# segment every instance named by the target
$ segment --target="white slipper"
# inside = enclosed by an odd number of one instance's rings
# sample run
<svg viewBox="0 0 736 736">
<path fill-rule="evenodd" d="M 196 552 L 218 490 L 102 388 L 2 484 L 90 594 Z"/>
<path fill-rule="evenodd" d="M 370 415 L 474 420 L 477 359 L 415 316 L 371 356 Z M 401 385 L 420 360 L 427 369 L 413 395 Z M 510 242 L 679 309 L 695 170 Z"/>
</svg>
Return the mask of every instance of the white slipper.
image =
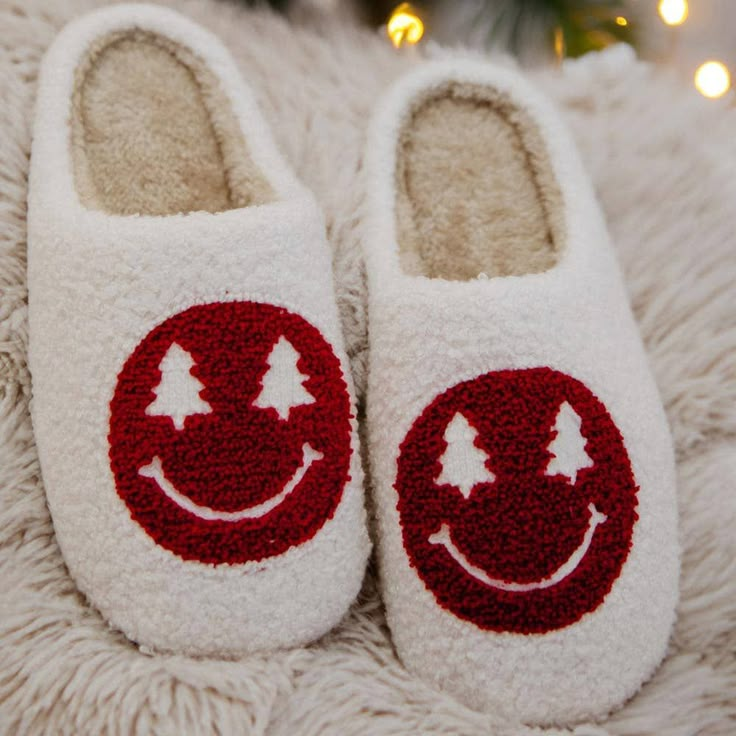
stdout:
<svg viewBox="0 0 736 736">
<path fill-rule="evenodd" d="M 351 387 L 332 287 L 331 259 L 318 206 L 284 164 L 228 53 L 214 37 L 174 12 L 146 5 L 123 5 L 89 15 L 64 28 L 43 61 L 34 133 L 29 200 L 30 365 L 33 381 L 33 419 L 48 500 L 61 550 L 74 580 L 107 620 L 134 641 L 156 650 L 223 656 L 306 643 L 337 624 L 360 589 L 368 548 Z"/>
<path fill-rule="evenodd" d="M 515 72 L 457 59 L 425 65 L 396 84 L 374 117 L 367 147 L 369 202 L 366 254 L 369 282 L 370 368 L 367 423 L 379 529 L 380 571 L 390 627 L 398 652 L 409 669 L 476 708 L 492 710 L 533 723 L 567 723 L 605 713 L 634 693 L 662 659 L 673 620 L 678 580 L 677 517 L 671 439 L 604 224 L 572 143 L 551 108 Z"/>
</svg>

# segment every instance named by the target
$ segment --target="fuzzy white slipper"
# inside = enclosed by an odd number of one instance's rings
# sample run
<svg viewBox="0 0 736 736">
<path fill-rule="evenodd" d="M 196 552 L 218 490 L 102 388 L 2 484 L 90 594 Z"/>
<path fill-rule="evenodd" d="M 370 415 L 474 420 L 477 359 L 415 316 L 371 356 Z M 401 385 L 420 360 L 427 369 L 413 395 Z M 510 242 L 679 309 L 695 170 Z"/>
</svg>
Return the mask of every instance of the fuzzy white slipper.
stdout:
<svg viewBox="0 0 736 736">
<path fill-rule="evenodd" d="M 408 668 L 475 708 L 489 709 L 533 723 L 566 723 L 603 714 L 633 694 L 663 658 L 674 616 L 679 570 L 672 446 L 665 417 L 646 359 L 602 217 L 573 146 L 553 111 L 515 72 L 456 59 L 425 65 L 396 84 L 374 117 L 367 147 L 369 203 L 366 255 L 369 281 L 370 369 L 367 420 L 379 531 L 380 571 L 389 624 L 399 654 Z"/>
<path fill-rule="evenodd" d="M 112 624 L 136 642 L 158 650 L 228 656 L 309 642 L 336 625 L 359 590 L 368 552 L 352 392 L 332 288 L 331 260 L 319 209 L 279 156 L 249 90 L 245 88 L 227 52 L 215 38 L 176 13 L 152 6 L 123 5 L 89 15 L 65 27 L 43 61 L 34 134 L 29 201 L 30 366 L 33 380 L 33 419 L 48 500 L 61 550 L 78 587 Z"/>
</svg>

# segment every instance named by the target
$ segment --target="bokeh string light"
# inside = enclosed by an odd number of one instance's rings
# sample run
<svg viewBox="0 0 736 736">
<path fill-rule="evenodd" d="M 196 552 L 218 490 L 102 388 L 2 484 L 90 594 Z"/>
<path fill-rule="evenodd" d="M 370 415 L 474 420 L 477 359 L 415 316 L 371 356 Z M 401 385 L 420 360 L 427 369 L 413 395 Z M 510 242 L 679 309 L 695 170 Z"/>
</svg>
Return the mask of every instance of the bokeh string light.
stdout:
<svg viewBox="0 0 736 736">
<path fill-rule="evenodd" d="M 611 2 L 593 6 L 585 12 L 581 7 L 585 3 L 574 3 L 566 1 L 553 4 L 540 2 L 540 6 L 548 6 L 545 16 L 549 22 L 556 18 L 549 32 L 550 50 L 558 60 L 571 56 L 576 56 L 621 41 L 632 43 L 636 41 L 636 36 L 630 37 L 630 26 L 636 26 L 640 14 L 628 17 L 622 13 L 626 6 L 624 2 Z M 418 44 L 425 34 L 425 12 L 431 15 L 437 4 L 425 0 L 421 5 L 421 11 L 407 1 L 395 6 L 389 16 L 385 28 L 387 36 L 396 48 Z M 701 64 L 694 73 L 694 83 L 697 90 L 704 96 L 711 99 L 722 97 L 731 90 L 731 74 L 726 65 L 717 59 L 712 59 Z M 690 14 L 689 0 L 649 0 L 656 8 L 663 23 L 669 26 L 673 47 L 677 44 L 681 32 L 679 27 L 686 23 Z M 516 6 L 516 12 L 521 15 L 523 10 Z M 512 46 L 508 50 L 516 53 L 517 49 Z"/>
<path fill-rule="evenodd" d="M 689 6 L 687 0 L 659 0 L 658 7 L 659 14 L 662 19 L 667 25 L 674 26 L 680 25 L 686 21 L 689 14 Z"/>
<path fill-rule="evenodd" d="M 710 60 L 701 64 L 696 70 L 694 76 L 694 83 L 697 90 L 704 96 L 711 99 L 716 99 L 724 96 L 731 89 L 731 76 L 728 68 L 723 62 L 716 60 Z M 685 23 L 689 15 L 689 5 L 688 0 L 658 0 L 658 11 L 663 22 L 669 26 L 679 26 Z"/>
<path fill-rule="evenodd" d="M 523 2 L 519 0 L 481 0 L 468 4 L 438 0 L 416 0 L 416 6 L 405 2 L 391 8 L 390 4 L 380 19 L 385 22 L 385 33 L 396 48 L 418 43 L 425 34 L 428 20 L 439 25 L 446 22 L 454 11 L 460 17 L 459 26 L 475 36 L 485 33 L 487 43 L 503 51 L 522 56 L 529 42 L 539 54 L 555 54 L 557 58 L 578 57 L 590 51 L 600 50 L 617 42 L 635 42 L 635 35 L 632 20 L 624 14 L 625 0 L 531 0 Z M 383 3 L 379 1 L 365 4 L 368 12 L 381 7 Z M 532 44 L 529 35 L 535 36 Z"/>
<path fill-rule="evenodd" d="M 415 8 L 408 3 L 403 3 L 394 9 L 388 20 L 386 29 L 388 36 L 395 47 L 399 48 L 405 44 L 413 45 L 419 42 L 424 34 L 424 23 Z"/>
<path fill-rule="evenodd" d="M 697 90 L 706 97 L 714 99 L 720 98 L 728 92 L 731 86 L 731 79 L 729 69 L 721 62 L 712 60 L 704 63 L 699 66 L 695 73 L 694 80 Z"/>
</svg>

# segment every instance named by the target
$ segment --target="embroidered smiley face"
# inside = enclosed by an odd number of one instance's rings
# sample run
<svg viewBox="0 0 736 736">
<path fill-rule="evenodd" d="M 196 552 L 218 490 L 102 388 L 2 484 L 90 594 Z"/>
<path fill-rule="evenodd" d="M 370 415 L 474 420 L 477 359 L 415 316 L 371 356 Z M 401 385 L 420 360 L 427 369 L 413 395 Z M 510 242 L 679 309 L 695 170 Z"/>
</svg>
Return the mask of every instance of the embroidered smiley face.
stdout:
<svg viewBox="0 0 736 736">
<path fill-rule="evenodd" d="M 572 624 L 601 604 L 621 571 L 629 552 L 636 518 L 637 488 L 622 436 L 605 407 L 582 382 L 548 368 L 491 372 L 454 386 L 436 397 L 415 421 L 400 448 L 396 486 L 404 546 L 412 565 L 442 607 L 484 629 L 531 634 L 543 633 Z"/>
<path fill-rule="evenodd" d="M 156 543 L 187 560 L 236 564 L 277 555 L 312 538 L 334 513 L 348 477 L 351 450 L 350 401 L 339 361 L 321 333 L 303 318 L 282 308 L 254 302 L 229 302 L 193 306 L 158 325 L 139 344 L 123 366 L 110 407 L 110 459 L 117 490 L 133 518 Z"/>
</svg>

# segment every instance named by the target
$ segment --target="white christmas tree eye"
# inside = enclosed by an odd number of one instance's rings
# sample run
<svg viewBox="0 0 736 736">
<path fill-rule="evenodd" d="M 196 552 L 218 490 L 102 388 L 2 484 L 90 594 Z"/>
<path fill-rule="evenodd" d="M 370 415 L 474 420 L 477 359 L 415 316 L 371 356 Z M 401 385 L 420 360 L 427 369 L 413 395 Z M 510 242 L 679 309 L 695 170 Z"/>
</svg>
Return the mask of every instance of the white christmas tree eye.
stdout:
<svg viewBox="0 0 736 736">
<path fill-rule="evenodd" d="M 153 389 L 157 398 L 147 406 L 145 413 L 150 416 L 170 416 L 177 431 L 184 428 L 186 418 L 191 415 L 212 413 L 212 408 L 208 402 L 202 399 L 199 394 L 205 386 L 190 373 L 195 363 L 190 353 L 176 343 L 172 343 L 159 365 L 162 381 Z"/>
<path fill-rule="evenodd" d="M 443 468 L 435 480 L 438 485 L 449 484 L 459 489 L 465 499 L 469 498 L 475 486 L 480 483 L 488 483 L 496 481 L 495 475 L 487 468 L 486 464 L 489 459 L 488 455 L 474 444 L 479 432 L 469 423 L 464 415 L 457 412 L 447 426 L 443 437 L 447 445 L 446 449 L 439 460 Z"/>
<path fill-rule="evenodd" d="M 561 475 L 566 476 L 571 486 L 576 483 L 578 471 L 593 466 L 593 461 L 584 449 L 588 442 L 581 432 L 582 420 L 569 403 L 565 401 L 560 406 L 555 423 L 556 437 L 549 443 L 548 450 L 552 455 L 545 472 L 547 476 Z"/>
<path fill-rule="evenodd" d="M 295 407 L 314 403 L 315 399 L 304 386 L 305 381 L 310 377 L 299 371 L 297 364 L 301 356 L 285 337 L 281 336 L 272 349 L 267 359 L 268 369 L 261 382 L 262 389 L 252 405 L 261 408 L 273 408 L 282 420 L 288 420 L 291 409 Z"/>
</svg>

